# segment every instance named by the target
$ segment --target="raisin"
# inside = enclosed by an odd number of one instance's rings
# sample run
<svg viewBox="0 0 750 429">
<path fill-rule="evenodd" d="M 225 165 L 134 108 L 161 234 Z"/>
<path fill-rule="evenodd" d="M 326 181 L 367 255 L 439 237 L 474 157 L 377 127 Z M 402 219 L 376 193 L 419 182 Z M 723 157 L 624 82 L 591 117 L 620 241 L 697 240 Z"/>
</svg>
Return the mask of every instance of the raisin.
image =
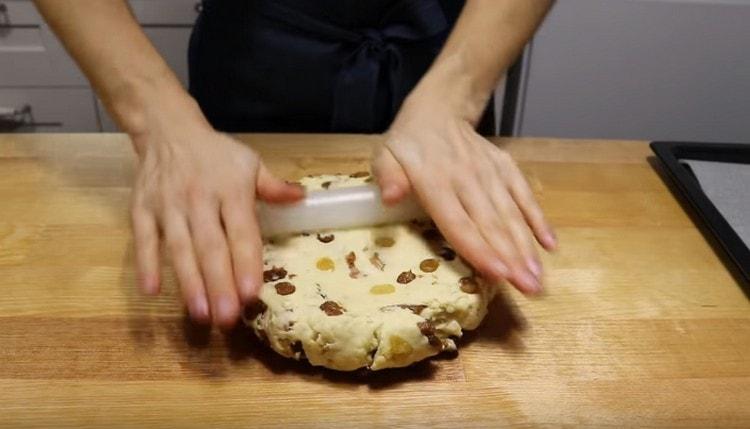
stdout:
<svg viewBox="0 0 750 429">
<path fill-rule="evenodd" d="M 329 243 L 333 241 L 335 237 L 334 234 L 329 234 L 325 235 L 317 234 L 317 238 L 320 242 L 325 243 Z"/>
<path fill-rule="evenodd" d="M 473 294 L 478 293 L 478 284 L 476 280 L 472 277 L 464 277 L 459 280 L 460 289 L 464 292 L 469 294 Z"/>
<path fill-rule="evenodd" d="M 422 334 L 427 338 L 430 345 L 434 347 L 443 348 L 443 344 L 441 340 L 435 335 L 435 330 L 434 326 L 431 322 L 427 321 L 417 323 L 417 326 Z"/>
<path fill-rule="evenodd" d="M 275 281 L 280 280 L 286 277 L 287 271 L 283 267 L 279 267 L 273 266 L 272 268 L 263 272 L 263 278 L 264 282 L 271 282 Z"/>
<path fill-rule="evenodd" d="M 329 316 L 336 316 L 344 314 L 344 309 L 337 303 L 333 301 L 326 301 L 321 304 L 319 308 L 323 311 Z"/>
<path fill-rule="evenodd" d="M 258 300 L 246 306 L 243 313 L 243 318 L 248 321 L 254 320 L 257 316 L 263 313 L 267 310 L 267 305 L 262 301 Z"/>
<path fill-rule="evenodd" d="M 382 271 L 384 270 L 385 265 L 380 258 L 378 253 L 376 251 L 374 254 L 369 260 L 373 266 Z"/>
<path fill-rule="evenodd" d="M 444 239 L 443 235 L 441 234 L 439 230 L 434 228 L 429 228 L 431 229 L 427 229 L 422 232 L 422 236 L 425 240 L 432 241 L 443 241 Z"/>
<path fill-rule="evenodd" d="M 397 282 L 401 284 L 406 284 L 412 281 L 416 278 L 416 275 L 410 270 L 408 271 L 403 272 L 397 277 Z"/>
<path fill-rule="evenodd" d="M 296 288 L 292 283 L 288 282 L 281 282 L 274 285 L 275 288 L 277 293 L 282 296 L 289 295 L 295 292 Z"/>
<path fill-rule="evenodd" d="M 353 178 L 362 178 L 370 176 L 370 173 L 366 171 L 360 171 L 353 173 L 348 177 Z"/>
<path fill-rule="evenodd" d="M 352 251 L 347 254 L 345 258 L 347 263 L 347 265 L 350 271 L 350 277 L 355 279 L 359 277 L 361 273 L 358 269 L 355 264 L 356 258 L 356 254 Z"/>
<path fill-rule="evenodd" d="M 422 261 L 419 266 L 421 271 L 428 273 L 430 273 L 436 271 L 439 266 L 439 261 L 435 259 L 431 258 Z"/>
<path fill-rule="evenodd" d="M 331 181 L 326 181 L 321 184 L 321 187 L 324 189 L 329 189 L 332 183 Z"/>
<path fill-rule="evenodd" d="M 299 355 L 299 359 L 306 359 L 306 356 L 301 342 L 299 341 L 294 341 L 296 342 L 292 343 L 290 347 L 292 352 Z"/>
<path fill-rule="evenodd" d="M 411 310 L 414 314 L 419 315 L 426 307 L 427 309 L 427 305 L 402 304 L 397 305 L 397 307 L 404 309 Z"/>
<path fill-rule="evenodd" d="M 456 257 L 456 252 L 452 249 L 448 247 L 442 247 L 438 253 L 440 257 L 447 261 L 453 261 Z"/>
</svg>

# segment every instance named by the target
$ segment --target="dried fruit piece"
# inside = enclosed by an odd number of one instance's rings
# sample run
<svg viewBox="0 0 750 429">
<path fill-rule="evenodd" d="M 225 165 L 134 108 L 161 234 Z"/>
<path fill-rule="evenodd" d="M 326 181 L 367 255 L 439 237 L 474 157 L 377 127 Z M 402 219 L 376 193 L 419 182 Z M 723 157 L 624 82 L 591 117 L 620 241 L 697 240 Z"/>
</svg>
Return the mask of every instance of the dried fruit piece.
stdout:
<svg viewBox="0 0 750 429">
<path fill-rule="evenodd" d="M 350 174 L 350 177 L 353 178 L 361 178 L 370 176 L 370 173 L 366 171 L 360 171 Z"/>
<path fill-rule="evenodd" d="M 472 277 L 464 277 L 459 280 L 460 289 L 464 292 L 469 294 L 473 294 L 478 293 L 479 286 L 476 280 Z"/>
<path fill-rule="evenodd" d="M 335 269 L 335 264 L 333 260 L 331 258 L 327 257 L 323 257 L 317 260 L 316 266 L 319 270 L 324 271 L 334 271 Z"/>
<path fill-rule="evenodd" d="M 321 184 L 321 187 L 324 189 L 329 189 L 332 183 L 331 181 L 326 181 Z"/>
<path fill-rule="evenodd" d="M 443 236 L 438 229 L 432 228 L 428 228 L 430 229 L 427 229 L 422 232 L 422 236 L 425 240 L 432 241 L 443 241 L 445 240 Z"/>
<path fill-rule="evenodd" d="M 407 341 L 400 337 L 396 335 L 389 336 L 389 351 L 391 356 L 396 355 L 410 355 L 413 351 L 413 347 Z"/>
<path fill-rule="evenodd" d="M 263 278 L 264 282 L 271 282 L 275 281 L 280 280 L 286 277 L 287 271 L 283 267 L 279 267 L 273 266 L 272 268 L 263 272 Z"/>
<path fill-rule="evenodd" d="M 370 292 L 371 294 L 375 295 L 379 295 L 390 294 L 395 292 L 395 286 L 391 284 L 379 284 L 381 285 L 376 285 L 371 287 Z"/>
<path fill-rule="evenodd" d="M 350 271 L 349 277 L 354 278 L 354 279 L 359 278 L 361 274 L 359 270 L 357 268 L 355 264 L 356 258 L 356 254 L 352 251 L 347 254 L 345 260 L 346 258 L 347 265 Z"/>
<path fill-rule="evenodd" d="M 335 237 L 334 234 L 329 234 L 325 235 L 317 234 L 317 238 L 320 242 L 325 243 L 329 243 L 333 241 Z"/>
<path fill-rule="evenodd" d="M 427 305 L 404 304 L 398 304 L 397 307 L 410 310 L 411 311 L 418 316 L 426 307 L 427 309 Z"/>
<path fill-rule="evenodd" d="M 306 359 L 306 356 L 303 347 L 302 343 L 299 341 L 295 341 L 295 342 L 291 344 L 290 348 L 292 352 L 296 355 L 298 359 Z"/>
<path fill-rule="evenodd" d="M 262 300 L 258 300 L 250 304 L 245 307 L 243 313 L 243 318 L 248 321 L 254 320 L 257 316 L 263 313 L 267 310 L 267 306 Z"/>
<path fill-rule="evenodd" d="M 402 272 L 397 278 L 397 282 L 401 284 L 406 284 L 412 281 L 416 278 L 416 275 L 410 270 L 408 271 Z"/>
<path fill-rule="evenodd" d="M 296 288 L 292 283 L 288 282 L 281 282 L 274 285 L 275 288 L 277 293 L 282 296 L 289 295 L 295 292 Z"/>
<path fill-rule="evenodd" d="M 335 316 L 343 314 L 345 310 L 337 303 L 333 301 L 326 301 L 321 304 L 319 308 L 323 311 L 329 316 Z"/>
<path fill-rule="evenodd" d="M 451 261 L 455 259 L 456 258 L 456 254 L 454 250 L 448 247 L 442 247 L 438 254 L 442 258 L 447 261 Z"/>
<path fill-rule="evenodd" d="M 380 258 L 378 253 L 376 252 L 375 252 L 372 257 L 369 258 L 369 260 L 373 266 L 382 271 L 384 270 L 385 265 Z"/>
<path fill-rule="evenodd" d="M 375 244 L 380 247 L 391 247 L 395 244 L 395 240 L 393 238 L 389 237 L 377 237 L 375 240 Z"/>
<path fill-rule="evenodd" d="M 435 328 L 433 324 L 429 321 L 423 321 L 417 323 L 417 327 L 419 328 L 421 333 L 428 339 L 428 343 L 434 347 L 443 348 L 443 343 L 440 338 L 436 336 L 435 332 Z"/>
<path fill-rule="evenodd" d="M 433 258 L 429 258 L 422 261 L 419 266 L 421 271 L 428 273 L 430 273 L 436 271 L 439 266 L 439 261 Z"/>
</svg>

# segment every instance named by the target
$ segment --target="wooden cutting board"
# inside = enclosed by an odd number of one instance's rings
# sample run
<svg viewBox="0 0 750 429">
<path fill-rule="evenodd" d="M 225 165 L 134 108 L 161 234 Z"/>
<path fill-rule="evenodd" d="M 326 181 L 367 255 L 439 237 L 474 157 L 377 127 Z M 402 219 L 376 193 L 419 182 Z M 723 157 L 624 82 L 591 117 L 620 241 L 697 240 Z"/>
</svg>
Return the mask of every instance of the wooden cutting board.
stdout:
<svg viewBox="0 0 750 429">
<path fill-rule="evenodd" d="M 547 296 L 531 301 L 508 289 L 495 304 L 485 326 L 463 342 L 458 358 L 435 360 L 402 370 L 358 376 L 317 369 L 277 357 L 240 329 L 226 335 L 192 326 L 184 319 L 171 273 L 167 269 L 163 295 L 154 299 L 138 296 L 133 283 L 133 259 L 127 209 L 134 157 L 123 135 L 0 135 L 0 426 L 90 427 L 396 427 L 601 426 L 750 427 L 750 305 L 735 280 L 662 179 L 644 142 L 497 139 L 518 160 L 560 236 L 561 251 L 545 257 Z M 241 137 L 261 151 L 272 170 L 290 179 L 325 172 L 352 172 L 367 168 L 370 149 L 381 137 L 334 135 L 251 135 Z"/>
</svg>

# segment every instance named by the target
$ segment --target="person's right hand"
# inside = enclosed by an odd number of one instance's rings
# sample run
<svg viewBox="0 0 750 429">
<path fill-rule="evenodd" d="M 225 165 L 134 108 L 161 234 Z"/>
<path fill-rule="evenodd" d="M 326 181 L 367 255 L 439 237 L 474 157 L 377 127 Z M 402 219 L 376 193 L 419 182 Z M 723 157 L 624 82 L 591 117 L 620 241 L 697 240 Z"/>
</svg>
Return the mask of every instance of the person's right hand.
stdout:
<svg viewBox="0 0 750 429">
<path fill-rule="evenodd" d="M 132 222 L 135 244 L 138 281 L 141 290 L 147 294 L 158 294 L 160 289 L 160 243 L 164 243 L 176 274 L 182 296 L 191 317 L 200 322 L 211 321 L 224 329 L 235 325 L 241 310 L 241 305 L 255 298 L 262 283 L 262 244 L 255 214 L 255 197 L 271 202 L 293 202 L 303 197 L 305 191 L 299 186 L 289 184 L 271 175 L 254 151 L 226 135 L 215 132 L 198 113 L 189 121 L 165 120 L 150 121 L 144 132 L 131 136 L 139 158 L 132 199 Z"/>
</svg>

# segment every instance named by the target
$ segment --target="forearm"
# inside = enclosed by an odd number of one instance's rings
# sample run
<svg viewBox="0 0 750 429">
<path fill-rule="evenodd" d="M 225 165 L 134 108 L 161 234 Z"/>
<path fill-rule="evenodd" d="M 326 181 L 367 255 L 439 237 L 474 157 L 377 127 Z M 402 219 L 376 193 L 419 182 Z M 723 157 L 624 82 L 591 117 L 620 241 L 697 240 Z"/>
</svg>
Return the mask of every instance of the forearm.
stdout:
<svg viewBox="0 0 750 429">
<path fill-rule="evenodd" d="M 543 19 L 553 0 L 468 0 L 446 44 L 428 72 L 413 93 L 412 99 L 421 99 L 424 94 L 439 95 L 445 106 L 454 110 L 474 124 L 479 120 L 488 100 L 500 77 L 516 59 Z"/>
<path fill-rule="evenodd" d="M 147 38 L 134 18 L 124 0 L 34 0 L 37 7 L 86 75 L 118 125 L 128 133 L 136 135 L 146 132 L 147 117 L 155 110 L 182 111 L 194 115 L 197 108 L 178 80 Z"/>
</svg>

